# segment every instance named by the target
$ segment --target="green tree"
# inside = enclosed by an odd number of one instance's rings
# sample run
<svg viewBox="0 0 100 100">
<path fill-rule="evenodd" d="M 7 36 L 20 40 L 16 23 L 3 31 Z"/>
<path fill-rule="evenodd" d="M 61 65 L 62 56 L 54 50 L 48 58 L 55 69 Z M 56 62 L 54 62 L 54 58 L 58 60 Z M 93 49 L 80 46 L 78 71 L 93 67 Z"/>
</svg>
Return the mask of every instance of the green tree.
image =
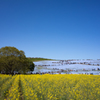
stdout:
<svg viewBox="0 0 100 100">
<path fill-rule="evenodd" d="M 34 67 L 34 63 L 27 58 L 26 57 L 24 51 L 20 50 L 20 52 L 17 48 L 13 47 L 11 47 L 5 46 L 7 47 L 2 47 L 0 50 L 0 72 L 8 74 L 6 73 L 11 74 L 13 75 L 15 72 L 20 73 L 25 73 L 31 71 L 32 72 L 33 71 L 35 66 Z"/>
</svg>

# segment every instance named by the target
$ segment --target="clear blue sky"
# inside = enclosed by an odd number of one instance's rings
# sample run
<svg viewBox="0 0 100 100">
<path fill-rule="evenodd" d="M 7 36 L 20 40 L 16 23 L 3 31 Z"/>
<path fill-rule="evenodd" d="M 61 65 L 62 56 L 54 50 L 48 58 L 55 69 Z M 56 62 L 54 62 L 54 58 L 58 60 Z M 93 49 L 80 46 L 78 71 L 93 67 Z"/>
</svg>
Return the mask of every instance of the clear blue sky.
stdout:
<svg viewBox="0 0 100 100">
<path fill-rule="evenodd" d="M 13 46 L 19 49 L 24 51 L 26 56 L 29 57 L 40 57 L 56 59 L 99 59 L 100 57 L 100 0 L 0 0 L 0 48 L 2 47 L 9 46 Z"/>
</svg>

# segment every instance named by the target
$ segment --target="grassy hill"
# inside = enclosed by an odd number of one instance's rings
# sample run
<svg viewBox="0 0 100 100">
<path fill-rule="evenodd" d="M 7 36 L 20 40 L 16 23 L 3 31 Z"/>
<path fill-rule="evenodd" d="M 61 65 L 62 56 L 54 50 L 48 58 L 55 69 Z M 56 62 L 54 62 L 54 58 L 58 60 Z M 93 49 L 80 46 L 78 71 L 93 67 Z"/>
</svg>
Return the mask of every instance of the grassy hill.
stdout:
<svg viewBox="0 0 100 100">
<path fill-rule="evenodd" d="M 37 61 L 49 60 L 55 60 L 53 59 L 42 58 L 38 58 L 30 57 L 26 57 L 28 58 L 32 61 L 34 62 Z"/>
</svg>

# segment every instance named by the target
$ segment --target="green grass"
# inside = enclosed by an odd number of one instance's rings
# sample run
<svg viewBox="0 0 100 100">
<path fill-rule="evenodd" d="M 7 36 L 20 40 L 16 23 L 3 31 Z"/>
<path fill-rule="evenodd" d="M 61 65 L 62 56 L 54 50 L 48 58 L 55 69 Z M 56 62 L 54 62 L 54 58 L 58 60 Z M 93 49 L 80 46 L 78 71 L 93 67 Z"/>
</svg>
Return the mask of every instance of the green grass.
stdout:
<svg viewBox="0 0 100 100">
<path fill-rule="evenodd" d="M 29 58 L 32 62 L 39 61 L 50 60 L 55 60 L 53 59 L 42 58 L 32 58 L 28 57 L 28 60 Z"/>
</svg>

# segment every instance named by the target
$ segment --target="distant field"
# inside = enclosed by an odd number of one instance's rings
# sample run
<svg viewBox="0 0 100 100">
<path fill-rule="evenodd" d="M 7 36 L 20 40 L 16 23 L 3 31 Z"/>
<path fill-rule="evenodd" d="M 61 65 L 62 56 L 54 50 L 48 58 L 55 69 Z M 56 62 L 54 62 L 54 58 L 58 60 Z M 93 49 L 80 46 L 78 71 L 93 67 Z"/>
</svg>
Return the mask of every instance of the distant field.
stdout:
<svg viewBox="0 0 100 100">
<path fill-rule="evenodd" d="M 40 61 L 49 60 L 53 60 L 53 59 L 41 58 L 28 58 L 32 61 L 35 62 L 36 61 Z"/>
<path fill-rule="evenodd" d="M 0 75 L 0 100 L 100 100 L 100 75 L 78 75 L 68 74 L 60 75 L 62 74 L 54 75 L 44 74 L 46 75 L 17 75 L 13 76 L 7 75 Z"/>
</svg>

